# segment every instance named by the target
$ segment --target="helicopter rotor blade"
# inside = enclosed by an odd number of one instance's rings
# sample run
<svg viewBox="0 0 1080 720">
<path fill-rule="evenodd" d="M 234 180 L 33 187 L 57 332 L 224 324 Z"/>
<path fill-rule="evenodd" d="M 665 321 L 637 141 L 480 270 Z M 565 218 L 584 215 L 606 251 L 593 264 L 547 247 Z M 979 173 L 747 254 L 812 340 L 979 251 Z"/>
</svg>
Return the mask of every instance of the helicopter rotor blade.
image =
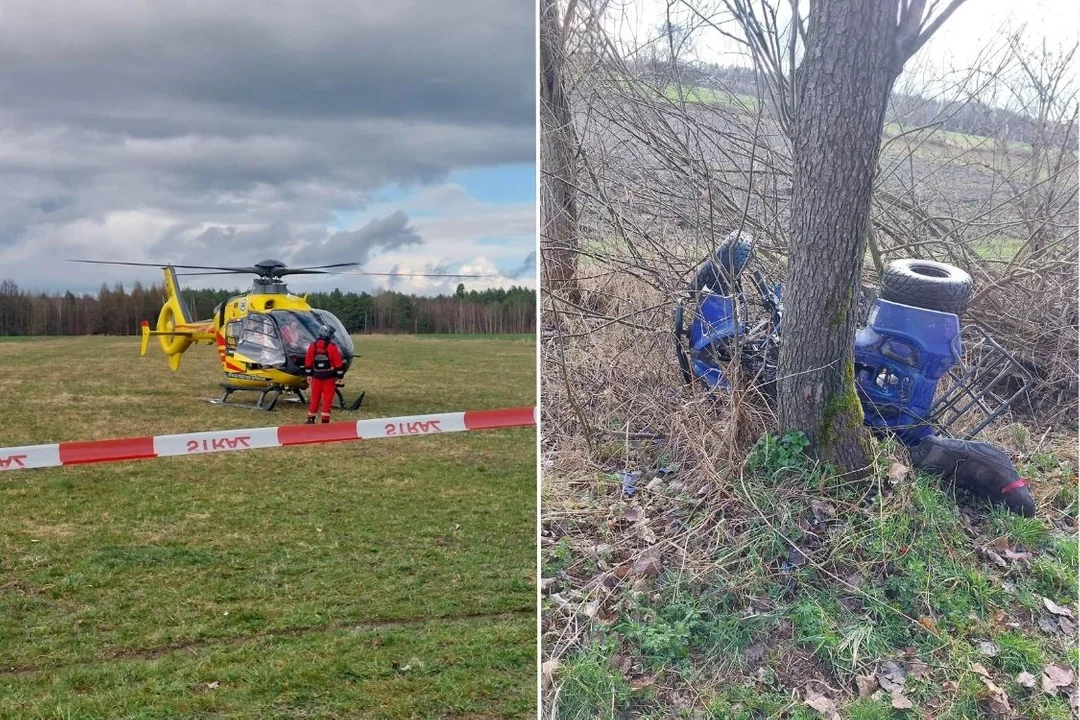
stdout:
<svg viewBox="0 0 1080 720">
<path fill-rule="evenodd" d="M 448 273 L 407 273 L 385 272 L 365 272 L 357 271 L 355 272 L 343 271 L 332 274 L 363 276 L 407 277 L 428 277 L 451 278 L 493 278 L 499 276 L 490 274 L 470 274 Z"/>
<path fill-rule="evenodd" d="M 176 273 L 177 277 L 203 276 L 218 275 L 250 274 L 246 272 L 241 272 L 234 270 L 228 270 L 224 271 L 216 271 L 194 272 L 190 272 Z"/>
<path fill-rule="evenodd" d="M 284 269 L 276 274 L 280 276 L 295 275 L 300 275 L 304 274 L 308 275 L 315 274 L 339 274 L 332 271 L 317 269 L 298 268 L 296 269 Z"/>
<path fill-rule="evenodd" d="M 289 271 L 314 270 L 320 270 L 343 267 L 351 267 L 361 264 L 357 262 L 345 262 L 343 263 L 338 263 L 313 266 L 305 266 L 294 268 L 289 268 Z"/>
<path fill-rule="evenodd" d="M 290 270 L 281 271 L 280 275 L 306 274 L 311 275 L 315 274 L 336 275 L 367 276 L 406 277 L 432 277 L 455 278 L 483 278 L 498 277 L 494 275 L 452 274 L 399 273 L 389 272 L 336 271 L 316 270 L 308 270 L 304 269 Z"/>
<path fill-rule="evenodd" d="M 276 277 L 306 274 L 331 274 L 361 276 L 392 277 L 463 278 L 493 278 L 499 276 L 490 274 L 429 273 L 370 272 L 337 270 L 332 268 L 353 267 L 361 263 L 349 262 L 294 268 L 274 268 L 270 275 Z M 170 267 L 179 269 L 205 271 L 177 273 L 181 276 L 239 274 L 249 274 L 264 275 L 267 271 L 262 268 L 252 266 L 246 267 L 231 267 L 121 261 L 109 261 L 78 259 L 68 259 L 69 262 L 92 264 L 163 268 Z"/>
<path fill-rule="evenodd" d="M 89 264 L 112 265 L 147 267 L 152 267 L 160 269 L 167 267 L 202 270 L 211 270 L 220 271 L 224 273 L 258 273 L 257 269 L 253 267 L 245 267 L 241 268 L 233 267 L 188 265 L 165 263 L 149 263 L 122 261 L 108 261 L 77 259 L 67 259 L 68 262 L 72 262 Z"/>
</svg>

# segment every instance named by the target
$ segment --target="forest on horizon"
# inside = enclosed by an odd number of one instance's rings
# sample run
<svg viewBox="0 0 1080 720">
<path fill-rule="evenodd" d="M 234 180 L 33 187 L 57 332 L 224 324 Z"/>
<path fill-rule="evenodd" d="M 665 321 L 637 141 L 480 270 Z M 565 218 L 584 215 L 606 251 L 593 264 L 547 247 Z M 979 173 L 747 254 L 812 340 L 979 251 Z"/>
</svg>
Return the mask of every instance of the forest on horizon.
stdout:
<svg viewBox="0 0 1080 720">
<path fill-rule="evenodd" d="M 350 333 L 479 334 L 530 334 L 536 331 L 536 292 L 520 286 L 466 292 L 464 285 L 459 285 L 454 295 L 418 296 L 387 290 L 375 294 L 339 291 L 308 293 L 307 298 L 312 307 L 334 313 Z M 165 297 L 163 288 L 156 285 L 145 287 L 136 282 L 128 292 L 121 283 L 111 287 L 103 284 L 97 295 L 67 293 L 59 294 L 33 293 L 21 290 L 15 280 L 0 281 L 0 336 L 109 335 L 135 335 L 144 319 L 155 325 Z M 237 290 L 202 289 L 182 291 L 184 298 L 196 318 L 210 318 L 218 304 L 244 292 Z"/>
</svg>

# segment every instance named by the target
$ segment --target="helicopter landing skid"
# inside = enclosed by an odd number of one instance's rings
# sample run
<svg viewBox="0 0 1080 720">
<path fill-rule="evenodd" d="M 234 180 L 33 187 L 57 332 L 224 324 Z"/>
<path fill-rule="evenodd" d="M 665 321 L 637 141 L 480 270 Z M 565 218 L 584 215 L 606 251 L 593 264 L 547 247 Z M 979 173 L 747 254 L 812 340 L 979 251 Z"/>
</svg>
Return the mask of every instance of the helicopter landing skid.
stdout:
<svg viewBox="0 0 1080 720">
<path fill-rule="evenodd" d="M 256 392 L 260 394 L 256 404 L 248 406 L 232 404 L 231 407 L 244 407 L 248 409 L 267 411 L 272 411 L 283 393 L 290 390 L 299 397 L 299 402 L 307 402 L 299 390 L 294 388 L 290 389 L 280 385 L 271 385 L 260 388 L 241 387 L 227 383 L 219 383 L 223 390 L 222 396 L 217 399 L 206 399 L 213 404 L 226 405 L 229 397 L 234 392 L 239 391 Z"/>
<path fill-rule="evenodd" d="M 285 402 L 307 405 L 308 401 L 300 388 L 290 388 L 280 385 L 273 385 L 263 388 L 238 387 L 227 383 L 219 383 L 224 392 L 220 398 L 203 398 L 207 402 L 212 404 L 253 410 L 272 411 L 283 394 L 291 393 L 297 397 L 286 397 Z M 359 409 L 364 399 L 366 392 L 362 390 L 359 395 L 351 404 L 347 404 L 340 385 L 335 388 L 335 394 L 340 410 L 355 411 Z M 255 405 L 246 405 L 226 402 L 230 395 L 237 391 L 256 392 L 260 395 Z"/>
<path fill-rule="evenodd" d="M 338 386 L 335 391 L 336 396 L 339 402 L 340 409 L 350 411 L 354 411 L 358 410 L 362 403 L 366 392 L 363 390 L 353 403 L 347 406 L 341 390 L 341 386 Z"/>
</svg>

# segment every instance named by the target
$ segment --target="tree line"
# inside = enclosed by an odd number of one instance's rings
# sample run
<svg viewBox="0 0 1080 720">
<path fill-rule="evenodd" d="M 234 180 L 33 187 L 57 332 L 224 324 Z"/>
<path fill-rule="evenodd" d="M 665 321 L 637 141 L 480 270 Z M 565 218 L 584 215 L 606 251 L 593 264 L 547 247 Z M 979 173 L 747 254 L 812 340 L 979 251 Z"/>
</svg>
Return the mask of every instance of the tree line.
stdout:
<svg viewBox="0 0 1080 720">
<path fill-rule="evenodd" d="M 376 294 L 334 291 L 308 294 L 308 301 L 314 307 L 332 312 L 351 333 L 530 334 L 535 332 L 536 295 L 534 290 L 518 287 L 466 291 L 460 284 L 455 294 L 431 297 L 412 295 L 387 290 Z M 14 280 L 0 281 L 0 335 L 132 335 L 138 333 L 141 321 L 148 320 L 154 326 L 165 297 L 163 288 L 156 285 L 145 287 L 137 282 L 128 291 L 120 283 L 111 288 L 103 284 L 98 293 L 77 295 L 69 291 L 62 294 L 31 293 L 20 289 Z M 183 291 L 185 302 L 198 319 L 210 318 L 219 304 L 243 292 L 236 290 L 200 289 Z"/>
<path fill-rule="evenodd" d="M 1055 145 L 1067 146 L 1075 143 L 1074 127 L 1068 122 L 1048 122 L 1032 108 L 1026 108 L 1027 112 L 992 105 L 979 98 L 967 96 L 950 99 L 895 92 L 889 98 L 888 116 L 902 121 L 906 129 L 931 125 L 941 130 L 1030 144 L 1047 136 L 1056 139 Z M 677 67 L 674 73 L 670 57 L 651 57 L 626 63 L 628 68 L 641 78 L 649 79 L 659 87 L 665 86 L 676 73 L 682 84 L 761 99 L 760 81 L 755 68 L 748 67 L 674 61 Z"/>
</svg>

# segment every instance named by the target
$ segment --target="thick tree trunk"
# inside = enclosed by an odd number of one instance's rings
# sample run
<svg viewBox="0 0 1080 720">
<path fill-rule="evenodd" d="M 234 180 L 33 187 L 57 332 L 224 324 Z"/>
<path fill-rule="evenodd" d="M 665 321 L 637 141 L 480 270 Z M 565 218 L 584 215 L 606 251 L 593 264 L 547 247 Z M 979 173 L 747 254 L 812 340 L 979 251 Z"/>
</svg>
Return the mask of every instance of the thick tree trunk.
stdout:
<svg viewBox="0 0 1080 720">
<path fill-rule="evenodd" d="M 779 366 L 778 402 L 781 427 L 805 431 L 817 456 L 851 472 L 869 465 L 869 451 L 862 413 L 854 388 L 853 349 L 857 300 L 871 204 L 871 197 L 886 104 L 899 66 L 896 56 L 897 0 L 828 0 L 812 7 L 809 39 L 801 69 L 794 138 L 794 169 L 788 274 L 784 289 L 785 315 Z"/>
<path fill-rule="evenodd" d="M 577 225 L 578 217 L 575 195 L 575 176 L 577 143 L 568 100 L 564 90 L 563 37 L 556 0 L 541 0 L 539 36 L 540 52 L 541 175 L 540 183 L 541 249 L 541 267 L 542 287 L 549 292 L 553 291 L 576 300 Z"/>
</svg>

